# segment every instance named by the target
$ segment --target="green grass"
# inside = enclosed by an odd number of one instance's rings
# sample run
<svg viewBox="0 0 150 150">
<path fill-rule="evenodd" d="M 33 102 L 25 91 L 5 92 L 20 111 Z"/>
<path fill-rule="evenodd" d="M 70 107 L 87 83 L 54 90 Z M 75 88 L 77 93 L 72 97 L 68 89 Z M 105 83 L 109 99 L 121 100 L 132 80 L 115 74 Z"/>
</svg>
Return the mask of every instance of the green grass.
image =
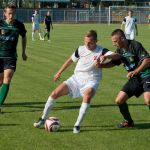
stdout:
<svg viewBox="0 0 150 150">
<path fill-rule="evenodd" d="M 5 103 L 4 113 L 0 115 L 0 150 L 149 150 L 150 144 L 149 140 L 150 138 L 150 113 L 148 109 L 144 104 L 143 95 L 138 99 L 134 98 L 134 97 L 129 100 L 129 107 L 135 122 L 135 129 L 128 129 L 118 130 L 113 127 L 123 119 L 114 101 L 115 97 L 120 89 L 127 79 L 126 78 L 126 72 L 121 66 L 110 69 L 103 69 L 103 79 L 97 92 L 92 101 L 91 106 L 82 125 L 80 134 L 75 135 L 71 132 L 78 113 L 81 102 L 81 98 L 75 99 L 73 100 L 66 96 L 59 99 L 50 115 L 59 117 L 62 125 L 61 130 L 55 133 L 49 133 L 44 130 L 44 128 L 36 129 L 33 126 L 33 122 L 36 121 L 41 114 L 45 103 L 51 91 L 64 80 L 68 78 L 73 73 L 74 65 L 64 72 L 60 81 L 55 84 L 52 80 L 53 76 L 66 59 L 69 57 L 78 46 L 83 44 L 83 39 L 85 32 L 91 29 L 97 30 L 99 38 L 98 44 L 100 44 L 115 52 L 115 47 L 112 46 L 110 34 L 113 29 L 121 27 L 119 25 L 93 24 L 54 24 L 54 29 L 51 34 L 51 43 L 44 41 L 38 41 L 38 34 L 36 34 L 36 42 L 31 42 L 31 24 L 27 24 L 26 27 L 28 30 L 27 34 L 28 38 L 27 52 L 28 56 L 28 61 L 24 63 L 21 59 L 21 46 L 19 40 L 18 51 L 18 60 L 17 69 L 12 81 L 9 93 Z M 142 42 L 145 48 L 150 51 L 149 38 L 150 31 L 146 25 L 139 25 L 139 35 L 136 39 Z"/>
</svg>

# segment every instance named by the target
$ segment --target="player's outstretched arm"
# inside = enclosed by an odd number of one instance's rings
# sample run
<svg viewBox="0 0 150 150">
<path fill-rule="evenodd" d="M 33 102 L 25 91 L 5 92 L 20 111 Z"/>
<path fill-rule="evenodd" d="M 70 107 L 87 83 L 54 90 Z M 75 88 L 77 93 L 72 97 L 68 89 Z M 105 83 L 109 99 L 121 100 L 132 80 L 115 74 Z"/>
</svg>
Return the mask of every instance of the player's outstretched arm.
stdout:
<svg viewBox="0 0 150 150">
<path fill-rule="evenodd" d="M 22 58 L 25 62 L 27 60 L 26 49 L 27 40 L 26 36 L 24 37 L 22 37 Z"/>
<path fill-rule="evenodd" d="M 53 80 L 56 81 L 61 77 L 62 72 L 64 72 L 73 62 L 71 58 L 69 58 L 61 67 L 55 75 L 54 74 Z"/>
</svg>

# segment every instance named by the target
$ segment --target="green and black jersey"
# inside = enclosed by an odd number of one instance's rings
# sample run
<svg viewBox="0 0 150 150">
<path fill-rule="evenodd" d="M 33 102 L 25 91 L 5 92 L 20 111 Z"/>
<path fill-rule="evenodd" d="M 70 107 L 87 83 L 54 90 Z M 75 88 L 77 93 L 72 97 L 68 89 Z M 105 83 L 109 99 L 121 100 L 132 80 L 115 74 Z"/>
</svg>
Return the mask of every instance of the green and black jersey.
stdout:
<svg viewBox="0 0 150 150">
<path fill-rule="evenodd" d="M 16 58 L 17 56 L 17 51 L 16 53 L 17 49 L 16 51 L 19 35 L 22 35 L 20 36 L 25 37 L 26 33 L 26 30 L 24 24 L 19 21 L 15 19 L 13 23 L 12 24 L 8 24 L 5 20 L 0 20 L 0 58 Z"/>
<path fill-rule="evenodd" d="M 123 63 L 125 68 L 129 73 L 129 71 L 133 71 L 135 69 L 142 63 L 143 59 L 150 57 L 149 53 L 148 53 L 142 45 L 142 44 L 134 40 L 128 40 L 128 48 L 127 50 L 123 49 L 117 49 L 116 52 L 120 54 L 122 56 L 121 60 L 117 61 L 112 61 L 115 63 L 113 64 L 120 65 L 122 63 Z M 150 66 L 148 67 L 144 70 L 139 73 L 142 78 L 146 76 L 150 76 Z"/>
</svg>

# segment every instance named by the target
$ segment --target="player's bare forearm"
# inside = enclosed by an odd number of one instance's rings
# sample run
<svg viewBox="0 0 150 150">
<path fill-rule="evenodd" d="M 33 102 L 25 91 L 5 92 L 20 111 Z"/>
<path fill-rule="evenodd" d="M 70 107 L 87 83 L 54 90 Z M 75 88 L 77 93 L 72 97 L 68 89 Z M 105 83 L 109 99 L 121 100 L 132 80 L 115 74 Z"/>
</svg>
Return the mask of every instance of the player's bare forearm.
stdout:
<svg viewBox="0 0 150 150">
<path fill-rule="evenodd" d="M 112 53 L 111 55 L 106 55 L 105 57 L 108 59 L 117 60 L 121 58 L 122 56 L 120 54 L 116 53 Z"/>
<path fill-rule="evenodd" d="M 127 75 L 128 78 L 130 78 L 136 75 L 145 69 L 150 65 L 150 58 L 145 58 L 142 62 L 140 66 L 133 71 L 129 72 Z"/>
<path fill-rule="evenodd" d="M 111 62 L 107 62 L 107 63 L 98 64 L 97 67 L 100 68 L 111 68 L 115 66 L 116 65 Z"/>
<path fill-rule="evenodd" d="M 63 71 L 64 72 L 73 62 L 71 58 L 69 58 L 61 67 L 58 71 L 54 76 L 53 80 L 56 81 L 59 79 Z"/>
<path fill-rule="evenodd" d="M 135 69 L 138 73 L 142 71 L 147 68 L 150 64 L 150 58 L 145 58 L 142 62 L 140 66 L 139 67 Z"/>
</svg>

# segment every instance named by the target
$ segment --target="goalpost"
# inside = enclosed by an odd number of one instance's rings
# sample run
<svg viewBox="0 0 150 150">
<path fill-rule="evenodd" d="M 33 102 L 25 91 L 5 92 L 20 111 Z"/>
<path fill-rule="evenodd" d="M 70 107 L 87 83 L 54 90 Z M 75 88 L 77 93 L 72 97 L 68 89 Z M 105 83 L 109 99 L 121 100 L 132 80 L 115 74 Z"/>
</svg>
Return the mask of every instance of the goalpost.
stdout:
<svg viewBox="0 0 150 150">
<path fill-rule="evenodd" d="M 129 6 L 109 6 L 108 17 L 108 23 L 109 25 L 113 23 L 120 23 L 122 22 L 124 17 L 127 16 L 128 11 L 131 10 L 134 12 L 133 16 L 136 16 L 138 23 L 142 23 L 140 24 L 147 23 L 148 21 L 148 14 L 150 14 L 150 7 L 145 7 Z"/>
</svg>

